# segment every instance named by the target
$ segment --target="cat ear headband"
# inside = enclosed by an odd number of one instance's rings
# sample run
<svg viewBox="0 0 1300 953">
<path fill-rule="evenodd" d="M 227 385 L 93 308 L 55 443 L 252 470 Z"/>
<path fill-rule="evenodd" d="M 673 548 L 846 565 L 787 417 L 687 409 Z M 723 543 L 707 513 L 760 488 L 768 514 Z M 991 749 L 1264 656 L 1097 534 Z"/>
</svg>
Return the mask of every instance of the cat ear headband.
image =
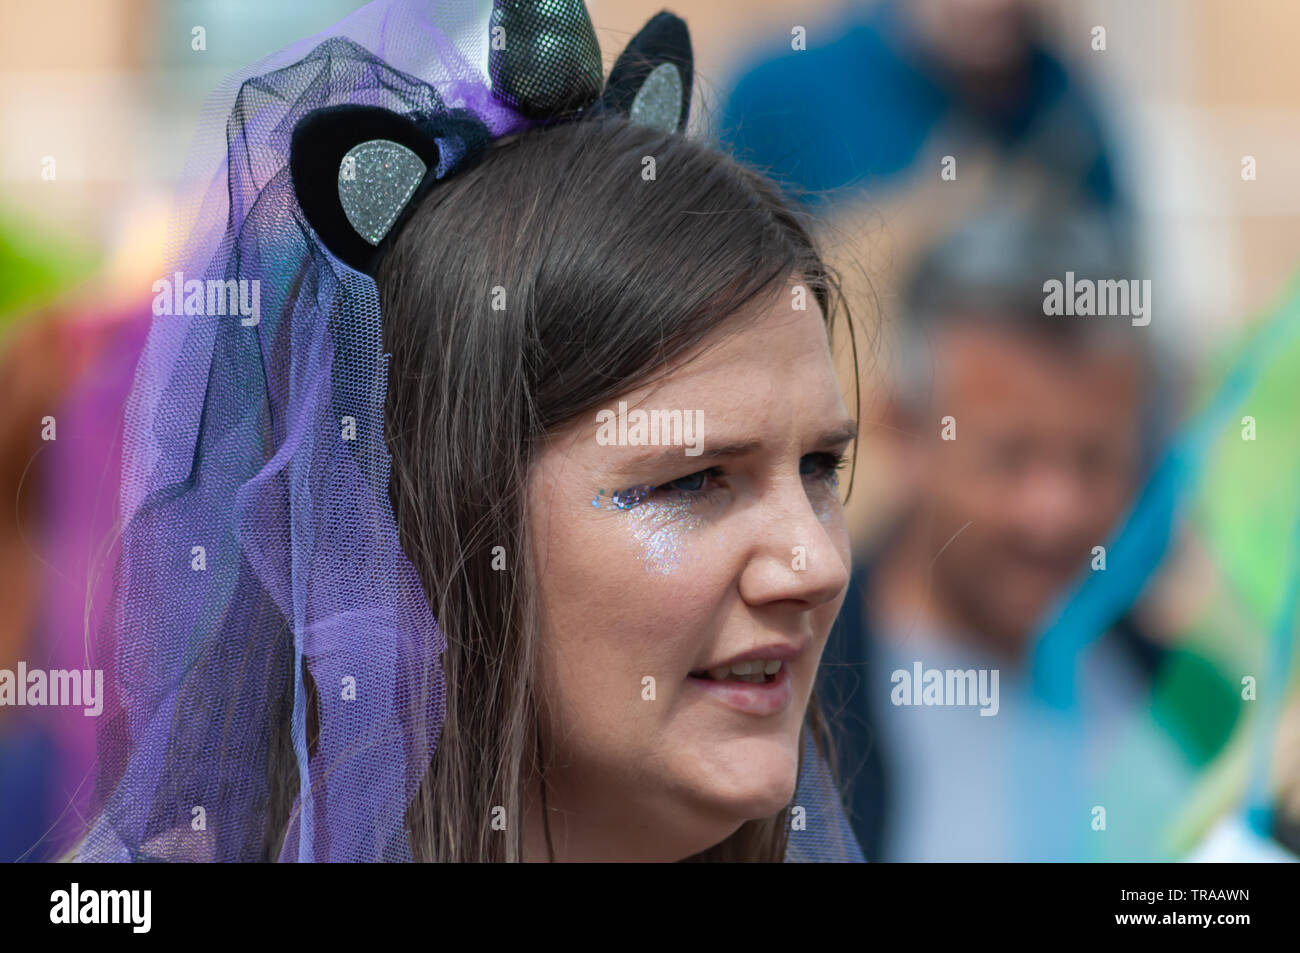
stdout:
<svg viewBox="0 0 1300 953">
<path fill-rule="evenodd" d="M 316 110 L 303 118 L 293 130 L 290 165 L 294 191 L 305 216 L 326 247 L 344 263 L 372 275 L 386 247 L 412 209 L 435 184 L 480 159 L 493 137 L 478 115 L 463 109 L 434 116 L 399 113 L 375 106 L 341 105 Z M 633 38 L 617 60 L 602 91 L 600 49 L 583 0 L 496 0 L 493 6 L 488 64 L 492 96 L 528 119 L 541 122 L 563 121 L 608 113 L 673 134 L 686 128 L 693 81 L 693 57 L 686 23 L 666 11 L 656 15 Z"/>
</svg>

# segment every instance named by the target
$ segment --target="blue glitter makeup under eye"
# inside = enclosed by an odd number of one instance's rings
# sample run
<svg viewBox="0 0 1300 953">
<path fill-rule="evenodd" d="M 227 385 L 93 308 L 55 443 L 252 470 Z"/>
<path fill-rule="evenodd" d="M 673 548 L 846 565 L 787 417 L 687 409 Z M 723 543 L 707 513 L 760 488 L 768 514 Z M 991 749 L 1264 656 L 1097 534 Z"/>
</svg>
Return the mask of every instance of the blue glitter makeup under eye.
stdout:
<svg viewBox="0 0 1300 953">
<path fill-rule="evenodd" d="M 626 490 L 618 491 L 613 496 L 612 500 L 615 507 L 623 510 L 631 509 L 639 504 L 656 488 L 652 485 L 642 485 Z"/>
<path fill-rule="evenodd" d="M 610 499 L 607 508 L 626 510 L 633 508 L 639 504 L 652 492 L 657 488 L 653 485 L 646 484 L 615 492 Z M 591 505 L 595 508 L 601 508 L 601 499 L 606 495 L 603 487 L 592 500 Z"/>
</svg>

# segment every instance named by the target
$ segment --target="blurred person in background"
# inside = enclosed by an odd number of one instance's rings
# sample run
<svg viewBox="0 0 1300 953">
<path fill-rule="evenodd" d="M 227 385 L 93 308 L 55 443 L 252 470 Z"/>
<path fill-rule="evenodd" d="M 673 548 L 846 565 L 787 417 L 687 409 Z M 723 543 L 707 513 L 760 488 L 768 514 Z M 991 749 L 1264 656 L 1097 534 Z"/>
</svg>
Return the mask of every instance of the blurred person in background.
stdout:
<svg viewBox="0 0 1300 953">
<path fill-rule="evenodd" d="M 1113 160 L 1090 94 L 1047 47 L 1037 4 L 1021 0 L 886 0 L 865 5 L 853 19 L 826 29 L 809 28 L 805 49 L 794 49 L 788 37 L 781 52 L 765 54 L 739 78 L 722 114 L 722 136 L 742 159 L 760 164 L 783 182 L 818 199 L 844 197 L 833 191 L 867 188 L 876 193 L 900 188 L 918 172 L 937 181 L 938 166 L 923 165 L 921 159 L 931 150 L 967 158 L 980 151 L 991 152 L 999 169 L 1031 167 L 1051 178 L 1068 199 L 1108 207 L 1121 204 Z"/>
<path fill-rule="evenodd" d="M 1159 388 L 1144 329 L 1125 316 L 1086 317 L 1044 314 L 1044 281 L 1074 271 L 1076 281 L 1136 275 L 1123 238 L 1094 214 L 1006 202 L 978 213 L 923 257 L 906 288 L 898 369 L 881 428 L 894 435 L 907 493 L 888 533 L 855 559 L 855 574 L 823 670 L 855 830 L 869 860 L 1067 860 L 1085 857 L 1086 794 L 1130 730 L 1158 702 L 1161 708 L 1145 737 L 1142 786 L 1156 812 L 1224 742 L 1236 712 L 1231 690 L 1209 666 L 1165 648 L 1134 612 L 1125 616 L 1079 660 L 1081 721 L 1072 722 L 1037 699 L 1026 667 L 1041 619 L 1095 560 L 1141 483 Z M 916 664 L 926 670 L 997 672 L 991 705 L 917 704 Z M 1111 801 L 1113 851 L 1127 859 L 1153 858 L 1142 808 Z M 1173 663 L 1196 687 L 1178 696 L 1153 696 L 1154 681 Z"/>
<path fill-rule="evenodd" d="M 932 0 L 863 2 L 833 23 L 807 25 L 805 49 L 793 49 L 798 37 L 782 34 L 779 45 L 757 53 L 738 78 L 722 112 L 720 136 L 739 157 L 761 167 L 816 210 L 823 222 L 828 252 L 857 315 L 876 314 L 885 327 L 901 321 L 902 280 L 920 256 L 967 218 L 998 201 L 1051 195 L 1053 201 L 1097 210 L 1123 231 L 1134 233 L 1118 155 L 1087 83 L 1051 48 L 1049 5 L 1025 0 Z M 863 472 L 864 491 L 846 509 L 853 538 L 861 542 L 881 530 L 881 515 L 899 494 L 899 480 L 886 446 L 865 432 L 858 451 L 880 464 Z M 888 383 L 868 364 L 861 382 L 861 416 L 866 420 L 887 396 Z"/>
</svg>

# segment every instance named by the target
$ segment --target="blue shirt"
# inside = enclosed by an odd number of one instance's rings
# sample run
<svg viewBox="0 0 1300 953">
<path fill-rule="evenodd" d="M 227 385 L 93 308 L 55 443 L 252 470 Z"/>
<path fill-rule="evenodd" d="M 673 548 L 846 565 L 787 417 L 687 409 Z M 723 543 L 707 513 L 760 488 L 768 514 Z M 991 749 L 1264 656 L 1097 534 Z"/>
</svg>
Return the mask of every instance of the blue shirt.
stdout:
<svg viewBox="0 0 1300 953">
<path fill-rule="evenodd" d="M 944 153 L 960 154 L 963 136 L 994 143 L 1009 153 L 1030 157 L 1073 194 L 1106 207 L 1119 203 L 1111 162 L 1097 113 L 1086 93 L 1070 78 L 1061 62 L 1037 44 L 1028 48 L 1023 81 L 1015 96 L 992 106 L 979 104 L 964 95 L 960 85 L 914 51 L 897 4 L 888 1 L 871 10 L 865 20 L 850 22 L 819 44 L 815 30 L 806 50 L 786 49 L 764 57 L 742 75 L 726 103 L 719 132 L 722 143 L 740 159 L 757 166 L 813 205 L 827 198 L 826 191 L 886 186 L 915 162 L 928 140 L 941 128 L 962 131 L 944 140 Z"/>
</svg>

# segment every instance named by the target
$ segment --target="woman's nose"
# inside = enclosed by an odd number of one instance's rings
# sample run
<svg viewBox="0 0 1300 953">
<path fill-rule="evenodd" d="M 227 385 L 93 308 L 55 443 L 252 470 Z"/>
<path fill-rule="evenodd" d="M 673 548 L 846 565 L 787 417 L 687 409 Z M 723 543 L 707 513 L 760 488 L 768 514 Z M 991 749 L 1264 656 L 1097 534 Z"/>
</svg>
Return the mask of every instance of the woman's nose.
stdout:
<svg viewBox="0 0 1300 953">
<path fill-rule="evenodd" d="M 814 506 L 800 480 L 792 487 L 783 488 L 756 509 L 752 523 L 752 551 L 740 578 L 741 596 L 749 603 L 755 605 L 779 601 L 796 601 L 811 609 L 838 598 L 847 586 L 849 576 L 847 536 L 841 520 L 821 506 Z M 838 509 L 839 501 L 829 500 L 828 506 Z"/>
</svg>

